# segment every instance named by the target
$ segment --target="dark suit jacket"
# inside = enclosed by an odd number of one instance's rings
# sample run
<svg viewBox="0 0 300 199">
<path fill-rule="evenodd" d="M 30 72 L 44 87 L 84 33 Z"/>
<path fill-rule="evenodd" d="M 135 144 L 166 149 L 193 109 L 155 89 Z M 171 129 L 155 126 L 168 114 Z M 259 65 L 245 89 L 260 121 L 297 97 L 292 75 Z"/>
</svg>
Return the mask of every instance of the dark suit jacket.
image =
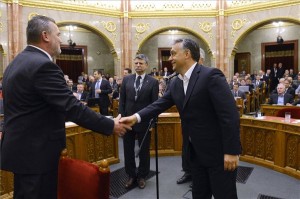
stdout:
<svg viewBox="0 0 300 199">
<path fill-rule="evenodd" d="M 292 104 L 294 100 L 294 97 L 291 95 L 287 93 L 285 94 L 284 95 L 284 105 L 288 104 L 286 103 L 290 103 Z M 277 104 L 278 102 L 278 94 L 276 93 L 272 94 L 271 94 L 269 102 L 269 104 Z"/>
<path fill-rule="evenodd" d="M 258 87 L 256 84 L 256 80 L 255 79 L 252 83 L 254 87 L 254 89 L 258 88 L 262 88 L 263 84 L 263 81 L 259 81 Z"/>
<path fill-rule="evenodd" d="M 78 100 L 83 101 L 87 101 L 88 97 L 88 95 L 89 93 L 85 91 L 83 91 L 82 95 L 81 93 L 81 98 Z"/>
<path fill-rule="evenodd" d="M 195 151 L 199 163 L 203 166 L 219 166 L 224 164 L 224 154 L 240 154 L 241 152 L 239 124 L 239 117 L 234 99 L 229 88 L 223 73 L 219 69 L 196 65 L 196 66 L 192 73 L 188 86 L 186 96 L 184 94 L 182 82 L 177 76 L 170 84 L 169 88 L 164 95 L 155 102 L 144 109 L 138 112 L 142 121 L 147 120 L 163 112 L 175 104 L 179 112 L 182 124 L 183 142 L 185 142 L 191 138 L 191 144 Z"/>
<path fill-rule="evenodd" d="M 108 94 L 112 93 L 112 89 L 108 81 L 104 79 L 103 78 L 100 86 L 101 92 L 99 95 L 100 108 L 101 107 L 103 106 L 108 107 L 110 104 L 110 102 Z M 89 97 L 91 98 L 95 98 L 95 86 L 97 81 L 96 81 L 91 84 L 90 92 Z"/>
<path fill-rule="evenodd" d="M 120 93 L 119 106 L 119 112 L 122 116 L 129 116 L 144 108 L 145 107 L 158 99 L 159 85 L 158 80 L 146 74 L 142 84 L 141 90 L 139 91 L 137 99 L 135 101 L 135 93 L 134 84 L 136 76 L 137 75 L 133 74 L 128 76 L 124 77 L 122 84 Z M 149 124 L 149 122 L 151 118 L 148 119 L 134 126 L 133 129 L 137 131 L 146 131 Z"/>
<path fill-rule="evenodd" d="M 114 124 L 113 120 L 101 116 L 82 104 L 67 87 L 63 73 L 59 67 L 49 59 L 47 55 L 34 47 L 28 46 L 11 62 L 5 71 L 3 80 L 4 106 L 5 121 L 4 128 L 4 136 L 2 140 L 1 153 L 1 163 L 2 169 L 11 171 L 16 173 L 35 174 L 40 174 L 52 170 L 57 169 L 61 150 L 66 147 L 65 121 L 72 121 L 86 128 L 109 135 L 113 132 Z"/>
</svg>

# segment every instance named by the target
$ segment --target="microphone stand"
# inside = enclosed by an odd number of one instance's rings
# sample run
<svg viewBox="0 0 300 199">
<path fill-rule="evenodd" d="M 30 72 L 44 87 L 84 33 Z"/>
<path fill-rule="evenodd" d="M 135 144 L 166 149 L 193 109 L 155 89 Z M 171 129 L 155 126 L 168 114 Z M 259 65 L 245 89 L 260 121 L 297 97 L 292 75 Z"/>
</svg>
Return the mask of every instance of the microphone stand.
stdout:
<svg viewBox="0 0 300 199">
<path fill-rule="evenodd" d="M 159 199 L 159 185 L 158 170 L 158 133 L 157 128 L 158 118 L 156 117 L 154 121 L 155 135 L 155 152 L 156 168 L 156 185 L 157 199 Z"/>
<path fill-rule="evenodd" d="M 139 148 L 136 154 L 136 157 L 138 157 L 141 149 L 145 140 L 145 139 L 147 136 L 152 125 L 152 124 L 154 120 L 155 136 L 155 152 L 156 168 L 156 187 L 157 199 L 159 199 L 159 186 L 158 169 L 158 144 L 157 127 L 157 118 L 152 118 L 149 122 L 149 124 L 147 128 L 146 132 L 143 138 Z"/>
</svg>

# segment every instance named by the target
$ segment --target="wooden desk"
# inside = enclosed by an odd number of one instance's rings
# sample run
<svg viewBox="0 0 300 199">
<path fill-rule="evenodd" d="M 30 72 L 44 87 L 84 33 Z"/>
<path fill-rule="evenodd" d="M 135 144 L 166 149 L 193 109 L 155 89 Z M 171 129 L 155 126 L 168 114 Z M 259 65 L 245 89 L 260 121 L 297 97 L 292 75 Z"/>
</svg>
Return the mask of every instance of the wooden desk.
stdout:
<svg viewBox="0 0 300 199">
<path fill-rule="evenodd" d="M 86 129 L 79 126 L 71 122 L 66 122 L 66 141 L 68 153 L 69 156 L 76 159 L 80 159 L 85 161 L 94 163 L 99 165 L 101 159 L 107 159 L 110 164 L 118 163 L 120 162 L 119 158 L 118 145 L 118 137 L 114 135 L 110 136 L 105 136 Z M 6 194 L 8 198 L 13 198 L 9 196 L 13 190 L 13 175 L 11 172 L 1 171 L 1 175 L 0 188 L 1 186 L 0 194 L 2 198 Z"/>
<path fill-rule="evenodd" d="M 269 116 L 261 117 L 264 119 L 259 119 L 248 116 L 243 116 L 240 121 L 241 129 L 241 141 L 243 149 L 242 156 L 239 158 L 243 161 L 261 165 L 294 177 L 300 180 L 300 120 L 291 119 L 291 123 L 285 123 L 284 118 Z"/>
<path fill-rule="evenodd" d="M 182 137 L 181 122 L 178 111 L 177 113 L 163 113 L 159 115 L 158 120 L 157 130 L 158 132 L 158 155 L 161 156 L 166 156 L 181 155 L 182 147 Z M 151 135 L 150 153 L 151 155 L 155 155 L 155 129 L 153 128 Z"/>
<path fill-rule="evenodd" d="M 288 108 L 291 106 L 277 105 L 261 104 L 261 112 L 264 113 L 265 116 L 276 116 L 279 110 L 283 109 L 284 108 Z M 300 111 L 300 107 L 298 106 L 293 106 L 291 107 L 298 109 L 298 107 Z"/>
</svg>

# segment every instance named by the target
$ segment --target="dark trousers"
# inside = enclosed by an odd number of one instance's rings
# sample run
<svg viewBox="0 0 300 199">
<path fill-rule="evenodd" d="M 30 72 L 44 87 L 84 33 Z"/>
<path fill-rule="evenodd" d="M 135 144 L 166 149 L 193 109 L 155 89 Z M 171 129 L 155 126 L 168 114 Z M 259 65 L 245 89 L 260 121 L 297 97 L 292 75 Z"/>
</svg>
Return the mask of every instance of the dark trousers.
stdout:
<svg viewBox="0 0 300 199">
<path fill-rule="evenodd" d="M 100 110 L 100 114 L 103 115 L 108 116 L 109 115 L 108 106 L 101 106 L 100 104 L 99 108 Z"/>
<path fill-rule="evenodd" d="M 189 160 L 188 151 L 188 143 L 183 142 L 182 149 L 182 169 L 185 173 L 190 174 L 191 174 L 191 168 Z"/>
<path fill-rule="evenodd" d="M 57 170 L 55 170 L 48 173 L 42 174 L 18 174 L 14 173 L 14 199 L 56 199 L 57 197 L 57 188 L 58 174 Z"/>
<path fill-rule="evenodd" d="M 192 176 L 192 181 L 193 185 L 192 192 L 193 199 L 211 199 L 213 195 L 215 199 L 237 199 L 236 181 L 237 169 L 234 171 L 224 171 L 224 164 L 217 164 L 217 166 L 205 167 L 199 164 L 198 158 L 192 146 L 189 144 L 190 157 Z"/>
<path fill-rule="evenodd" d="M 151 136 L 150 132 L 148 133 L 142 146 L 141 147 L 141 143 L 146 133 L 145 131 L 143 132 L 137 132 L 133 130 L 128 132 L 123 136 L 124 155 L 125 159 L 125 170 L 128 175 L 133 178 L 137 177 L 140 178 L 144 178 L 148 175 L 150 168 L 150 152 L 149 150 L 150 146 L 150 142 Z M 139 158 L 139 162 L 138 173 L 136 173 L 135 150 L 134 152 L 135 144 L 135 139 L 137 135 L 138 142 L 140 147 Z"/>
</svg>

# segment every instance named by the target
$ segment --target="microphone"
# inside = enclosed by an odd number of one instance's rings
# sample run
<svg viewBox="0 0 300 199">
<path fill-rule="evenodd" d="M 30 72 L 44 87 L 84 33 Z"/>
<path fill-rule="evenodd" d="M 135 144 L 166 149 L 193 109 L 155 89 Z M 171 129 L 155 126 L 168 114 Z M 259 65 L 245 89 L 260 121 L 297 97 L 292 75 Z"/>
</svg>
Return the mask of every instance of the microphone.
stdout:
<svg viewBox="0 0 300 199">
<path fill-rule="evenodd" d="M 174 72 L 174 73 L 166 77 L 164 77 L 164 79 L 169 80 L 179 75 L 179 73 Z"/>
</svg>

